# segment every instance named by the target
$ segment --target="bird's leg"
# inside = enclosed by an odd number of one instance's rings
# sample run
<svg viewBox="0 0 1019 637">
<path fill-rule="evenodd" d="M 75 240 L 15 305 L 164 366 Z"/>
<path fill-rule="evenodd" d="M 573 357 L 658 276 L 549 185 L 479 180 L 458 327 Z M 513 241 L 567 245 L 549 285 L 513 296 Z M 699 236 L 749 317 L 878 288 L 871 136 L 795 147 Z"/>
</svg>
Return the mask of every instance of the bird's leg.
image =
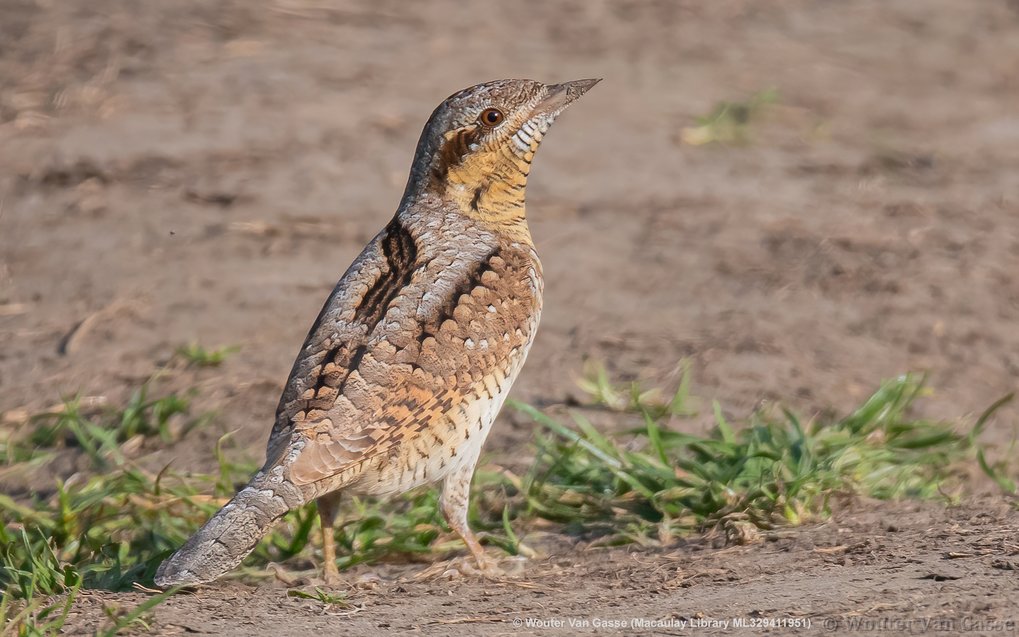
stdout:
<svg viewBox="0 0 1019 637">
<path fill-rule="evenodd" d="M 448 475 L 444 481 L 440 505 L 443 513 L 452 529 L 459 535 L 476 561 L 478 569 L 484 574 L 489 576 L 498 574 L 498 568 L 489 562 L 483 548 L 468 525 L 469 490 L 475 466 L 475 462 L 468 462 Z"/>
<path fill-rule="evenodd" d="M 327 585 L 334 585 L 340 582 L 340 578 L 336 563 L 334 525 L 340 502 L 340 492 L 334 492 L 318 498 L 317 505 L 320 521 L 322 536 L 323 566 L 323 576 Z"/>
</svg>

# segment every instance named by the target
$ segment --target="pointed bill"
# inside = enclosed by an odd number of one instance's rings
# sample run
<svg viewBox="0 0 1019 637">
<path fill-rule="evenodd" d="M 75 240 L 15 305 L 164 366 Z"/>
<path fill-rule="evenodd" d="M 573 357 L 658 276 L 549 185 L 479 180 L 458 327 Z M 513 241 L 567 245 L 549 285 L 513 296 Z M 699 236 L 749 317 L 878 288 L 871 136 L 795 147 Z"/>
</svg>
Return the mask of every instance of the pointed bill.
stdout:
<svg viewBox="0 0 1019 637">
<path fill-rule="evenodd" d="M 601 78 L 576 80 L 547 86 L 549 93 L 534 109 L 532 118 L 543 115 L 551 120 L 557 116 L 571 104 L 583 95 L 601 80 Z"/>
</svg>

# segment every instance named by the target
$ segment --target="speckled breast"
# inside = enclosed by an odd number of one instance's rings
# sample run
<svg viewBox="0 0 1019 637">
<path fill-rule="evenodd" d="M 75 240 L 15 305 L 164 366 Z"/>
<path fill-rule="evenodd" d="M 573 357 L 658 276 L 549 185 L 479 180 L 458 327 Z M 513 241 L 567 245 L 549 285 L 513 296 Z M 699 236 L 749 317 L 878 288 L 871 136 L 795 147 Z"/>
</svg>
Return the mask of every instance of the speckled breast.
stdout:
<svg viewBox="0 0 1019 637">
<path fill-rule="evenodd" d="M 540 316 L 542 285 L 540 262 L 530 245 L 504 244 L 489 255 L 458 299 L 450 315 L 439 322 L 423 321 L 436 327 L 421 338 L 419 355 L 411 378 L 439 380 L 436 394 L 444 396 L 439 404 L 441 411 L 419 421 L 398 446 L 368 465 L 362 477 L 348 487 L 351 492 L 379 495 L 399 492 L 441 479 L 455 468 L 476 462 L 484 442 L 524 362 L 537 330 Z"/>
</svg>

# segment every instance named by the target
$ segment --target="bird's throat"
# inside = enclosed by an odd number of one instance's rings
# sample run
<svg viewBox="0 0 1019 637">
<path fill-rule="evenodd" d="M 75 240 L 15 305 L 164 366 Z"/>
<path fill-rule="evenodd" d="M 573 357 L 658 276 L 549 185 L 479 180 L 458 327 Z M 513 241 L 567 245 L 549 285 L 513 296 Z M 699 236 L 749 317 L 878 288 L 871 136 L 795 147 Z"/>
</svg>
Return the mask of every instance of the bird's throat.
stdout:
<svg viewBox="0 0 1019 637">
<path fill-rule="evenodd" d="M 445 176 L 445 198 L 453 202 L 462 213 L 501 233 L 530 241 L 525 214 L 525 199 L 527 179 L 532 153 L 525 157 L 520 157 L 508 150 L 496 149 L 489 152 L 473 154 L 455 166 L 450 168 Z"/>
</svg>

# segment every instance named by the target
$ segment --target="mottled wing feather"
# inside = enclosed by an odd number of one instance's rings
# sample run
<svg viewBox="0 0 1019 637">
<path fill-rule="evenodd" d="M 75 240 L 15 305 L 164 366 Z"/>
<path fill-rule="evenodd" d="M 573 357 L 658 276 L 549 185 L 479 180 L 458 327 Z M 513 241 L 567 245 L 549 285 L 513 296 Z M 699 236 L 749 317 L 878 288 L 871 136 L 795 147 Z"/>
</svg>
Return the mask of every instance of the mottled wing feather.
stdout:
<svg viewBox="0 0 1019 637">
<path fill-rule="evenodd" d="M 357 368 L 371 333 L 381 316 L 378 309 L 391 301 L 391 289 L 409 279 L 414 257 L 414 248 L 406 245 L 407 237 L 401 232 L 399 222 L 395 219 L 368 244 L 343 275 L 323 307 L 309 332 L 294 364 L 277 408 L 275 421 L 267 447 L 267 466 L 276 463 L 290 446 L 297 418 L 332 408 L 351 371 Z"/>
</svg>

